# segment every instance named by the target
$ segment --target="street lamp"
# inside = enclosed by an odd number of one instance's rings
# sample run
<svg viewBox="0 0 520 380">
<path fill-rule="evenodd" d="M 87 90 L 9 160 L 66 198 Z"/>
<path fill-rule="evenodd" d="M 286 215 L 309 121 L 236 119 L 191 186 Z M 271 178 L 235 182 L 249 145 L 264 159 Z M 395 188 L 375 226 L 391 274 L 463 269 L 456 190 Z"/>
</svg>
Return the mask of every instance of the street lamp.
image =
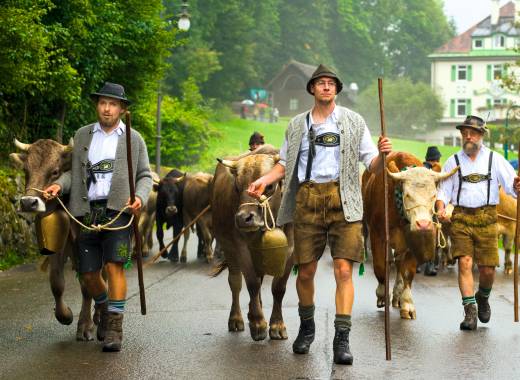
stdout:
<svg viewBox="0 0 520 380">
<path fill-rule="evenodd" d="M 505 122 L 505 126 L 506 132 L 505 130 L 506 136 L 506 140 L 503 146 L 504 152 L 504 156 L 507 161 L 508 157 L 509 143 L 507 128 L 508 130 L 509 120 L 509 112 L 514 109 L 519 109 L 520 105 L 511 104 L 507 109 L 506 114 Z M 518 118 L 519 115 L 515 115 L 515 118 Z"/>
<path fill-rule="evenodd" d="M 156 125 L 156 166 L 155 170 L 160 176 L 161 158 L 161 150 L 160 152 L 161 144 L 161 106 L 162 100 L 161 83 L 159 83 L 157 98 Z M 183 0 L 181 7 L 181 10 L 177 26 L 179 30 L 185 32 L 189 30 L 190 26 L 190 16 L 187 10 L 188 8 L 187 0 Z"/>
</svg>

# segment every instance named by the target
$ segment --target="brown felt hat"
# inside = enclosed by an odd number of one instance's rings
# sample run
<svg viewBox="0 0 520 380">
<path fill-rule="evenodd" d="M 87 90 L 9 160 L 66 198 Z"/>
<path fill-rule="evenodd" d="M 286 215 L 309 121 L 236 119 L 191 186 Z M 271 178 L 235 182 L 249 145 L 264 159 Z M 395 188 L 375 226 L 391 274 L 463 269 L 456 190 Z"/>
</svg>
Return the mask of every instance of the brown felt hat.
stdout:
<svg viewBox="0 0 520 380">
<path fill-rule="evenodd" d="M 471 128 L 476 130 L 482 133 L 487 133 L 488 129 L 486 126 L 486 122 L 481 118 L 476 116 L 470 115 L 468 115 L 462 124 L 457 125 L 456 128 L 460 130 L 463 128 Z"/>
<path fill-rule="evenodd" d="M 314 81 L 315 80 L 322 77 L 327 77 L 335 79 L 336 83 L 336 94 L 338 94 L 342 91 L 343 84 L 337 75 L 333 71 L 321 63 L 314 72 L 311 77 L 307 83 L 306 89 L 309 94 L 314 95 L 311 91 L 311 86 Z"/>
</svg>

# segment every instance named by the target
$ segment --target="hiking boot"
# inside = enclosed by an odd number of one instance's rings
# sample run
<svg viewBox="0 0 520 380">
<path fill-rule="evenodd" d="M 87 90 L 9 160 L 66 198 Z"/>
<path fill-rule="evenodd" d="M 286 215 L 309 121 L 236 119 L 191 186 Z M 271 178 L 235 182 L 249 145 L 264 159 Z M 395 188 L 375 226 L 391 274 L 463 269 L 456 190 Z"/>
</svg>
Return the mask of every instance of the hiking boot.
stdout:
<svg viewBox="0 0 520 380">
<path fill-rule="evenodd" d="M 464 306 L 465 316 L 464 320 L 460 323 L 460 329 L 463 330 L 475 330 L 477 326 L 477 312 L 476 305 L 474 304 L 468 304 Z"/>
<path fill-rule="evenodd" d="M 436 276 L 437 274 L 437 270 L 433 261 L 434 260 L 430 261 L 429 261 L 425 264 L 424 275 L 429 276 Z"/>
<path fill-rule="evenodd" d="M 350 351 L 349 342 L 349 335 L 350 329 L 346 327 L 337 327 L 335 331 L 335 337 L 334 335 L 333 345 L 334 363 L 337 364 L 352 365 L 353 361 L 353 356 Z"/>
<path fill-rule="evenodd" d="M 476 292 L 475 297 L 478 307 L 478 319 L 483 323 L 485 323 L 489 322 L 491 315 L 491 309 L 488 301 L 489 299 L 490 298 L 485 296 L 479 291 Z"/>
<path fill-rule="evenodd" d="M 108 302 L 103 303 L 94 305 L 95 310 L 93 320 L 97 326 L 97 330 L 96 334 L 98 341 L 102 341 L 105 339 L 107 327 L 108 315 Z"/>
<path fill-rule="evenodd" d="M 121 350 L 121 347 L 123 335 L 122 329 L 123 315 L 122 313 L 117 313 L 110 312 L 108 315 L 108 323 L 106 335 L 104 342 L 103 348 L 103 352 L 117 352 Z"/>
<path fill-rule="evenodd" d="M 315 333 L 315 327 L 314 318 L 309 319 L 301 320 L 298 336 L 297 337 L 293 344 L 293 352 L 297 354 L 308 354 L 311 343 L 314 341 Z"/>
</svg>

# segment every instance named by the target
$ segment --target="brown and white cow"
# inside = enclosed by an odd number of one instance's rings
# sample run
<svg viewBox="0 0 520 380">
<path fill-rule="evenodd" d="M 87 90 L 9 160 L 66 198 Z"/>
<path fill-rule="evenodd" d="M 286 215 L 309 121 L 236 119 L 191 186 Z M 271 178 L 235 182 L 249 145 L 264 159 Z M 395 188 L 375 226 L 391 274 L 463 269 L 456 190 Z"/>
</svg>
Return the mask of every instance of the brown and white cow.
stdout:
<svg viewBox="0 0 520 380">
<path fill-rule="evenodd" d="M 142 253 L 143 257 L 147 257 L 153 248 L 153 228 L 155 221 L 156 216 L 157 194 L 157 190 L 156 186 L 153 186 L 150 192 L 147 203 L 142 207 L 138 225 L 142 243 Z M 159 174 L 152 172 L 152 177 L 154 184 L 158 184 L 160 180 Z M 135 250 L 135 243 L 134 248 Z"/>
<path fill-rule="evenodd" d="M 30 144 L 23 144 L 15 139 L 15 145 L 22 153 L 11 153 L 10 158 L 15 165 L 24 170 L 25 174 L 25 194 L 20 201 L 21 211 L 35 213 L 37 218 L 49 213 L 59 206 L 56 200 L 47 202 L 41 198 L 41 194 L 32 188 L 44 190 L 64 172 L 70 169 L 71 162 L 72 140 L 67 147 L 52 140 L 42 139 Z M 67 259 L 74 257 L 72 248 L 74 233 L 77 229 L 73 228 L 74 224 L 70 223 L 71 228 L 63 233 L 68 235 L 67 243 L 61 252 L 57 252 L 49 256 L 50 271 L 49 275 L 50 285 L 55 301 L 55 317 L 61 324 L 68 325 L 73 322 L 73 314 L 70 308 L 66 305 L 63 296 L 65 286 L 64 273 L 64 267 Z M 76 340 L 93 340 L 93 330 L 94 326 L 91 314 L 91 298 L 80 279 L 81 288 L 83 299 L 82 306 L 78 322 L 76 336 Z"/>
<path fill-rule="evenodd" d="M 248 244 L 261 234 L 265 227 L 262 211 L 256 199 L 250 197 L 247 193 L 247 189 L 250 183 L 267 173 L 278 161 L 271 146 L 271 154 L 256 154 L 258 150 L 243 156 L 236 160 L 223 160 L 217 166 L 212 184 L 211 201 L 214 236 L 224 253 L 226 264 L 229 270 L 228 280 L 232 294 L 232 302 L 228 325 L 229 331 L 244 331 L 244 324 L 240 307 L 240 295 L 243 274 L 250 297 L 248 317 L 251 337 L 256 341 L 265 339 L 267 335 L 267 324 L 264 318 L 260 293 L 263 276 L 254 266 Z M 280 277 L 275 277 L 272 282 L 273 308 L 269 325 L 269 335 L 271 339 L 287 339 L 287 333 L 282 314 L 282 301 L 285 293 L 287 280 L 292 266 L 292 258 L 290 254 L 286 262 L 284 274 Z M 275 217 L 279 208 L 281 197 L 280 183 L 266 188 L 266 195 L 271 196 L 270 205 Z M 289 252 L 292 253 L 293 242 L 292 225 L 286 225 L 284 230 L 289 240 Z M 268 147 L 263 146 L 262 151 L 267 152 Z"/>
<path fill-rule="evenodd" d="M 392 303 L 394 307 L 400 307 L 401 318 L 410 319 L 416 319 L 416 310 L 412 299 L 411 286 L 416 270 L 416 265 L 433 259 L 435 248 L 435 236 L 436 228 L 433 222 L 433 210 L 437 192 L 436 183 L 441 180 L 454 174 L 456 170 L 450 173 L 439 174 L 440 166 L 435 166 L 435 171 L 424 168 L 421 161 L 413 155 L 402 152 L 392 152 L 387 159 L 387 166 L 389 174 L 388 183 L 388 205 L 389 213 L 390 245 L 393 250 L 397 269 L 397 274 L 393 292 Z M 378 307 L 384 307 L 385 276 L 384 209 L 382 199 L 384 193 L 383 176 L 371 173 L 365 172 L 362 179 L 362 184 L 364 208 L 364 221 L 367 223 L 373 258 L 374 271 L 379 283 L 376 291 Z M 403 207 L 398 207 L 394 194 L 396 189 L 402 193 Z"/>
</svg>

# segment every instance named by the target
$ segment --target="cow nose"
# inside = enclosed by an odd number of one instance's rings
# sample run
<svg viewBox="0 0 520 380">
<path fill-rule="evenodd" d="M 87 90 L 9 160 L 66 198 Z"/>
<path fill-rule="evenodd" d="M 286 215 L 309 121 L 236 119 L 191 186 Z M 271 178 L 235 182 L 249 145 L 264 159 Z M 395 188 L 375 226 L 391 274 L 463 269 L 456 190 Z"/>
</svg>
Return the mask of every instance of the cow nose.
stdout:
<svg viewBox="0 0 520 380">
<path fill-rule="evenodd" d="M 20 201 L 21 209 L 24 212 L 33 212 L 38 210 L 39 206 L 39 198 L 37 197 L 25 196 L 27 197 L 22 197 Z"/>
<path fill-rule="evenodd" d="M 418 220 L 417 219 L 416 224 L 418 230 L 426 231 L 431 229 L 432 223 L 431 221 L 427 220 Z"/>
<path fill-rule="evenodd" d="M 175 206 L 168 206 L 166 209 L 166 214 L 169 215 L 175 215 L 177 212 L 177 207 Z"/>
</svg>

